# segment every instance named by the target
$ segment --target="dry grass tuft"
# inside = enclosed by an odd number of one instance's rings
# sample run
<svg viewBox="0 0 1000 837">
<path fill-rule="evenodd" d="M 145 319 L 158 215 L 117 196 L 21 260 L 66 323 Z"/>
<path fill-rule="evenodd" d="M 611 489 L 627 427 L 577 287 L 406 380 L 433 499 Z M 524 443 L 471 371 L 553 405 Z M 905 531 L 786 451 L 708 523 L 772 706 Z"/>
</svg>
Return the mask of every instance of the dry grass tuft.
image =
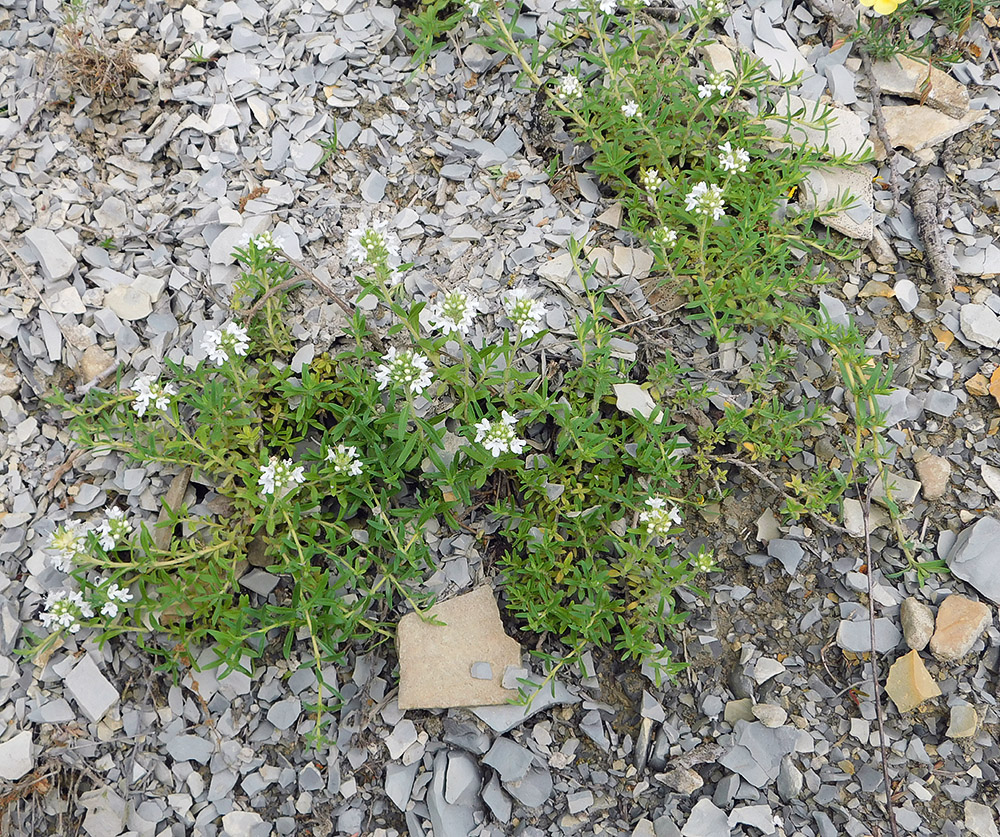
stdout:
<svg viewBox="0 0 1000 837">
<path fill-rule="evenodd" d="M 63 79 L 74 88 L 80 90 L 91 98 L 122 97 L 130 79 L 137 75 L 132 50 L 124 45 L 113 47 L 102 38 L 88 38 L 83 29 L 77 26 L 64 27 L 61 33 L 67 44 L 67 49 L 60 57 Z"/>
</svg>

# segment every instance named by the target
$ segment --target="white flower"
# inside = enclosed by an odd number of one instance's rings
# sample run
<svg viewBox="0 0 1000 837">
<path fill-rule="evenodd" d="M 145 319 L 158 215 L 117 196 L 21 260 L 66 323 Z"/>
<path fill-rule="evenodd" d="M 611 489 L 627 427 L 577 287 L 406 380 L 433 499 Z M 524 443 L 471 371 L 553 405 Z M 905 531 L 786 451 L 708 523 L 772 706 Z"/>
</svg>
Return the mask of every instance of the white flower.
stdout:
<svg viewBox="0 0 1000 837">
<path fill-rule="evenodd" d="M 701 11 L 708 17 L 713 19 L 721 16 L 727 13 L 728 9 L 725 0 L 702 0 L 701 7 Z"/>
<path fill-rule="evenodd" d="M 98 539 L 102 548 L 107 551 L 115 549 L 119 543 L 129 538 L 132 533 L 132 525 L 126 520 L 125 512 L 120 509 L 113 507 L 107 511 L 107 519 L 101 523 L 97 530 Z"/>
<path fill-rule="evenodd" d="M 700 99 L 706 99 L 717 93 L 720 96 L 726 96 L 732 89 L 726 76 L 723 73 L 709 72 L 705 83 L 698 86 L 698 95 Z"/>
<path fill-rule="evenodd" d="M 707 573 L 715 570 L 715 563 L 713 554 L 707 549 L 703 547 L 698 552 L 692 559 L 692 566 L 699 572 Z"/>
<path fill-rule="evenodd" d="M 177 394 L 176 388 L 171 384 L 160 384 L 154 376 L 140 375 L 134 382 L 132 386 L 135 396 L 132 405 L 139 417 L 143 417 L 151 404 L 161 411 L 169 408 L 169 399 Z"/>
<path fill-rule="evenodd" d="M 462 336 L 468 331 L 472 324 L 479 305 L 479 299 L 473 295 L 458 290 L 454 290 L 441 295 L 430 308 L 428 321 L 431 328 L 447 334 Z"/>
<path fill-rule="evenodd" d="M 478 17 L 480 15 L 482 8 L 482 3 L 477 0 L 465 0 L 465 4 L 471 15 Z"/>
<path fill-rule="evenodd" d="M 414 350 L 408 349 L 398 352 L 395 347 L 390 347 L 385 357 L 385 362 L 377 367 L 375 375 L 380 391 L 391 385 L 405 389 L 409 389 L 412 394 L 420 395 L 432 384 L 432 374 L 428 366 L 428 359 Z"/>
<path fill-rule="evenodd" d="M 628 99 L 621 107 L 621 113 L 627 117 L 641 118 L 642 114 L 637 103 L 634 100 Z"/>
<path fill-rule="evenodd" d="M 249 348 L 249 337 L 246 329 L 230 321 L 222 330 L 213 330 L 206 332 L 202 339 L 201 347 L 211 361 L 221 367 L 234 356 L 245 356 Z"/>
<path fill-rule="evenodd" d="M 648 510 L 640 512 L 639 517 L 640 522 L 645 523 L 649 535 L 664 537 L 668 535 L 673 526 L 680 525 L 682 521 L 679 510 L 674 505 L 668 505 L 665 499 L 657 497 L 652 497 L 646 500 Z"/>
<path fill-rule="evenodd" d="M 129 591 L 115 583 L 109 583 L 109 579 L 101 579 L 98 583 L 99 588 L 108 583 L 108 588 L 104 589 L 107 600 L 101 609 L 102 615 L 112 618 L 116 617 L 120 611 L 120 605 L 132 601 L 133 597 Z"/>
<path fill-rule="evenodd" d="M 676 231 L 664 226 L 650 232 L 651 237 L 654 243 L 658 244 L 664 247 L 674 245 L 678 237 Z"/>
<path fill-rule="evenodd" d="M 357 454 L 356 447 L 338 444 L 336 448 L 329 449 L 326 454 L 326 460 L 331 463 L 335 472 L 347 474 L 350 476 L 359 476 L 362 472 L 363 466 Z"/>
<path fill-rule="evenodd" d="M 70 521 L 57 529 L 50 537 L 46 546 L 56 554 L 49 556 L 49 563 L 59 571 L 69 573 L 73 564 L 78 557 L 88 555 L 88 536 L 91 530 L 91 526 L 75 521 Z"/>
<path fill-rule="evenodd" d="M 92 618 L 94 614 L 92 607 L 84 601 L 80 593 L 63 590 L 50 592 L 46 601 L 45 610 L 38 616 L 44 627 L 50 627 L 54 625 L 60 628 L 68 629 L 70 633 L 76 634 L 81 628 L 80 620 Z"/>
<path fill-rule="evenodd" d="M 725 204 L 723 200 L 721 187 L 701 182 L 694 186 L 686 197 L 686 210 L 705 217 L 710 216 L 717 221 L 725 212 Z"/>
<path fill-rule="evenodd" d="M 280 249 L 283 243 L 282 239 L 276 238 L 270 231 L 266 231 L 251 237 L 249 233 L 244 233 L 239 242 L 240 248 L 246 248 L 251 245 L 259 251 L 263 252 L 276 250 Z"/>
<path fill-rule="evenodd" d="M 507 316 L 519 331 L 522 338 L 528 339 L 538 334 L 543 328 L 542 324 L 545 313 L 544 305 L 536 299 L 526 289 L 512 289 L 505 294 L 503 300 L 503 306 Z"/>
<path fill-rule="evenodd" d="M 400 263 L 399 249 L 400 243 L 398 236 L 388 229 L 388 222 L 381 219 L 373 220 L 360 226 L 349 234 L 347 243 L 346 256 L 348 260 L 373 266 L 384 265 L 391 268 L 397 267 Z"/>
<path fill-rule="evenodd" d="M 482 444 L 495 458 L 506 452 L 517 454 L 521 453 L 526 443 L 517 437 L 515 431 L 516 419 L 504 410 L 501 414 L 501 419 L 492 421 L 488 419 L 484 419 L 475 425 L 476 433 L 475 441 Z"/>
<path fill-rule="evenodd" d="M 556 86 L 557 95 L 561 98 L 565 100 L 582 98 L 584 90 L 579 78 L 573 75 L 565 75 Z"/>
<path fill-rule="evenodd" d="M 616 10 L 617 6 L 616 0 L 600 0 L 599 5 L 600 10 L 605 14 L 608 15 L 614 14 Z"/>
<path fill-rule="evenodd" d="M 645 189 L 651 193 L 659 190 L 662 186 L 664 181 L 657 169 L 651 167 L 640 170 L 640 182 Z"/>
<path fill-rule="evenodd" d="M 748 151 L 744 149 L 733 149 L 728 141 L 719 146 L 719 163 L 722 168 L 729 172 L 746 172 L 750 159 Z"/>
<path fill-rule="evenodd" d="M 295 466 L 291 459 L 280 460 L 275 456 L 271 456 L 268 465 L 263 468 L 258 481 L 262 494 L 283 495 L 288 492 L 286 490 L 304 482 L 304 466 Z"/>
</svg>

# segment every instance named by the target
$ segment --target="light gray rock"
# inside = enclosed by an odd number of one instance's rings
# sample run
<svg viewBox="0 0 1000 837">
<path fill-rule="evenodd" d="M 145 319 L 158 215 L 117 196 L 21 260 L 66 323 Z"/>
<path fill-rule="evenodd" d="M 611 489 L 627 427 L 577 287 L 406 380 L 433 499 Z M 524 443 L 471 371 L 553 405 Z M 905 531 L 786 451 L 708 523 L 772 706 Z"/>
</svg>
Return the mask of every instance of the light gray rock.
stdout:
<svg viewBox="0 0 1000 837">
<path fill-rule="evenodd" d="M 232 811 L 222 816 L 223 831 L 226 837 L 256 837 L 256 826 L 264 822 L 263 817 L 256 812 L 238 811 Z"/>
<path fill-rule="evenodd" d="M 84 829 L 90 837 L 119 837 L 125 825 L 126 807 L 126 801 L 108 786 L 87 792 L 80 796 L 79 802 L 88 811 L 83 823 Z"/>
<path fill-rule="evenodd" d="M 774 820 L 774 814 L 769 805 L 750 805 L 737 807 L 728 815 L 728 824 L 730 828 L 741 823 L 757 829 L 764 835 L 770 835 L 776 833 L 776 828 Z"/>
<path fill-rule="evenodd" d="M 419 761 L 409 765 L 404 765 L 394 762 L 387 762 L 386 767 L 386 773 L 384 785 L 386 794 L 401 812 L 405 812 L 411 793 L 416 774 L 421 765 Z"/>
<path fill-rule="evenodd" d="M 386 177 L 377 170 L 373 170 L 361 185 L 361 194 L 364 200 L 370 203 L 380 203 L 385 196 L 385 192 L 388 181 Z"/>
<path fill-rule="evenodd" d="M 168 741 L 165 746 L 167 753 L 176 761 L 195 761 L 201 764 L 207 764 L 214 751 L 214 745 L 211 740 L 194 735 L 178 735 Z"/>
<path fill-rule="evenodd" d="M 147 292 L 129 285 L 120 285 L 111 289 L 105 296 L 104 303 L 109 308 L 121 319 L 127 321 L 134 321 L 143 319 L 152 313 L 152 300 Z"/>
<path fill-rule="evenodd" d="M 997 348 L 1000 344 L 1000 317 L 984 304 L 968 303 L 962 306 L 960 313 L 960 321 L 962 334 L 969 340 L 987 348 Z"/>
<path fill-rule="evenodd" d="M 991 517 L 983 517 L 961 533 L 948 553 L 946 559 L 947 566 L 955 575 L 973 586 L 976 590 L 996 604 L 1000 604 L 1000 574 L 996 571 L 1000 563 L 1000 522 Z"/>
<path fill-rule="evenodd" d="M 502 782 L 514 781 L 523 777 L 528 771 L 534 761 L 534 755 L 527 749 L 504 737 L 498 737 L 493 746 L 483 759 L 483 763 L 495 769 L 499 775 Z"/>
<path fill-rule="evenodd" d="M 499 778 L 494 775 L 483 791 L 482 796 L 483 800 L 500 823 L 505 824 L 509 822 L 513 807 L 512 801 L 508 795 L 501 787 Z"/>
<path fill-rule="evenodd" d="M 536 808 L 544 804 L 551 794 L 553 787 L 553 781 L 549 769 L 535 762 L 522 778 L 514 781 L 502 783 L 505 790 L 527 808 Z"/>
<path fill-rule="evenodd" d="M 841 620 L 837 635 L 837 643 L 843 649 L 857 654 L 870 653 L 871 649 L 870 626 L 869 620 Z M 902 638 L 902 633 L 890 619 L 883 617 L 875 619 L 875 650 L 879 653 L 887 653 L 897 647 Z"/>
<path fill-rule="evenodd" d="M 98 722 L 119 699 L 119 694 L 113 685 L 100 671 L 90 656 L 86 654 L 65 678 L 64 685 L 83 713 L 93 722 Z"/>
<path fill-rule="evenodd" d="M 781 707 L 773 704 L 762 703 L 754 706 L 752 710 L 754 717 L 767 727 L 772 728 L 782 727 L 787 719 L 788 715 L 786 711 Z"/>
<path fill-rule="evenodd" d="M 756 663 L 754 667 L 753 678 L 759 686 L 768 680 L 786 671 L 786 668 L 778 661 L 772 658 L 762 657 Z"/>
<path fill-rule="evenodd" d="M 570 704 L 579 702 L 580 698 L 572 694 L 565 685 L 556 681 L 554 694 L 550 684 L 545 686 L 537 692 L 529 705 L 513 705 L 481 706 L 472 710 L 474 714 L 490 726 L 493 731 L 502 734 L 521 724 L 527 719 L 556 704 Z M 538 685 L 537 679 L 532 681 Z"/>
<path fill-rule="evenodd" d="M 919 294 L 915 285 L 910 279 L 899 279 L 894 285 L 895 298 L 905 312 L 909 313 L 913 311 L 919 303 Z"/>
<path fill-rule="evenodd" d="M 440 750 L 435 756 L 433 764 L 433 777 L 427 790 L 426 801 L 430 817 L 435 834 L 449 835 L 470 834 L 474 828 L 476 811 L 479 807 L 479 788 L 478 771 L 474 759 L 468 753 Z M 457 772 L 462 774 L 461 787 L 459 793 L 449 792 L 448 779 Z M 477 776 L 476 781 L 467 784 L 464 777 L 470 772 Z M 459 770 L 451 766 L 452 761 L 463 765 Z"/>
<path fill-rule="evenodd" d="M 964 816 L 966 828 L 977 837 L 1000 837 L 991 807 L 970 799 L 964 802 Z"/>
<path fill-rule="evenodd" d="M 946 392 L 939 390 L 933 389 L 927 392 L 924 404 L 924 407 L 927 411 L 947 418 L 953 415 L 958 406 L 959 402 L 957 396 L 952 393 Z"/>
<path fill-rule="evenodd" d="M 913 505 L 922 486 L 920 482 L 891 472 L 886 472 L 888 488 L 893 500 L 901 506 L 908 506 Z M 872 488 L 872 501 L 888 507 L 887 487 L 882 480 L 878 480 Z"/>
<path fill-rule="evenodd" d="M 32 735 L 30 730 L 24 730 L 0 744 L 0 779 L 8 781 L 16 781 L 20 779 L 33 769 L 34 763 L 32 752 Z"/>
<path fill-rule="evenodd" d="M 466 66 L 474 72 L 480 74 L 488 70 L 492 64 L 493 60 L 488 51 L 481 45 L 477 43 L 473 43 L 466 47 L 462 55 L 462 59 Z"/>
<path fill-rule="evenodd" d="M 711 799 L 703 796 L 695 805 L 681 833 L 682 837 L 717 837 L 730 832 L 728 818 L 725 812 L 715 806 Z"/>
<path fill-rule="evenodd" d="M 803 546 L 795 540 L 776 538 L 771 540 L 766 547 L 768 555 L 777 559 L 782 565 L 786 573 L 794 575 L 804 556 Z"/>
<path fill-rule="evenodd" d="M 297 721 L 301 714 L 302 702 L 297 698 L 290 698 L 274 703 L 269 709 L 267 715 L 268 720 L 277 730 L 285 730 L 292 726 Z"/>
<path fill-rule="evenodd" d="M 391 734 L 383 738 L 391 759 L 398 760 L 408 748 L 417 741 L 418 735 L 414 723 L 408 719 L 403 719 L 396 724 Z"/>
<path fill-rule="evenodd" d="M 24 233 L 24 238 L 34 251 L 38 258 L 43 275 L 49 280 L 59 280 L 67 278 L 73 274 L 77 261 L 54 232 L 50 230 L 38 228 L 33 228 Z"/>
<path fill-rule="evenodd" d="M 904 639 L 909 648 L 918 651 L 923 650 L 929 642 L 935 627 L 934 615 L 930 607 L 920 602 L 915 597 L 909 597 L 901 603 L 900 615 Z"/>
<path fill-rule="evenodd" d="M 782 758 L 777 779 L 777 789 L 782 801 L 789 802 L 798 797 L 802 790 L 804 781 L 804 777 L 802 773 L 796 766 L 790 754 Z"/>
</svg>

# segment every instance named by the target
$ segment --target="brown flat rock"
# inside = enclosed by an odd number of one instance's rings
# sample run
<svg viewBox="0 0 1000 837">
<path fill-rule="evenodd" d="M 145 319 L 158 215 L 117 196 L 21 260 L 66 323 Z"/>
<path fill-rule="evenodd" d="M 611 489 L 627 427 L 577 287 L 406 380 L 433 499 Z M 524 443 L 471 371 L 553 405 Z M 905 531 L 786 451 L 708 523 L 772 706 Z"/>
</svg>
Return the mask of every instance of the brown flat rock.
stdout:
<svg viewBox="0 0 1000 837">
<path fill-rule="evenodd" d="M 937 145 L 949 138 L 987 119 L 990 111 L 971 111 L 958 120 L 934 109 L 920 104 L 907 106 L 891 106 L 883 108 L 887 132 L 894 147 L 901 146 L 914 153 Z"/>
<path fill-rule="evenodd" d="M 927 62 L 900 55 L 889 60 L 877 62 L 873 65 L 874 74 L 883 92 L 911 99 L 924 99 L 923 103 L 939 110 L 954 118 L 961 118 L 969 111 L 970 97 L 966 87 L 938 68 L 930 68 L 928 88 L 928 66 Z"/>
<path fill-rule="evenodd" d="M 937 659 L 945 661 L 957 661 L 966 655 L 983 632 L 992 622 L 992 611 L 984 604 L 953 593 L 947 597 L 938 609 L 935 631 L 930 641 L 930 650 Z"/>
<path fill-rule="evenodd" d="M 436 625 L 424 620 L 416 613 L 407 614 L 398 622 L 397 645 L 400 668 L 398 703 L 401 710 L 506 704 L 510 699 L 518 697 L 518 691 L 502 688 L 502 680 L 507 666 L 520 667 L 521 650 L 518 642 L 505 634 L 494 594 L 488 585 L 436 605 L 427 614 L 445 624 Z M 478 664 L 474 678 L 473 665 L 487 662 L 492 677 L 482 679 L 486 667 Z"/>
<path fill-rule="evenodd" d="M 886 684 L 886 691 L 901 713 L 908 712 L 920 705 L 923 701 L 942 695 L 937 682 L 931 677 L 917 651 L 912 650 L 907 654 L 896 660 L 890 668 Z"/>
</svg>

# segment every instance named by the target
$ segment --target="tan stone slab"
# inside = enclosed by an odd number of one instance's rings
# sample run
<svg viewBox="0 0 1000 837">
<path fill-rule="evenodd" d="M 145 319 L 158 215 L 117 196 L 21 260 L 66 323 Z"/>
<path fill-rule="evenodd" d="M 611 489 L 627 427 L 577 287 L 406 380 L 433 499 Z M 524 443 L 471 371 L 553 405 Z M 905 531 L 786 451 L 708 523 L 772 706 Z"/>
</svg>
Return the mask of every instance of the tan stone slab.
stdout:
<svg viewBox="0 0 1000 837">
<path fill-rule="evenodd" d="M 909 712 L 927 700 L 941 695 L 940 689 L 936 681 L 931 677 L 917 651 L 913 650 L 894 662 L 889 671 L 886 684 L 886 691 L 901 713 Z"/>
<path fill-rule="evenodd" d="M 823 209 L 835 204 L 842 204 L 849 194 L 854 201 L 850 210 L 843 210 L 823 216 L 819 220 L 827 226 L 851 238 L 870 241 L 874 234 L 874 200 L 872 180 L 873 172 L 868 166 L 846 169 L 814 169 L 808 171 L 799 191 L 800 200 L 804 208 L 810 211 L 818 208 Z"/>
<path fill-rule="evenodd" d="M 404 710 L 504 704 L 518 697 L 518 691 L 502 688 L 502 679 L 507 666 L 520 667 L 521 650 L 518 642 L 505 634 L 494 594 L 487 585 L 471 592 L 437 604 L 428 613 L 444 625 L 436 625 L 423 620 L 417 613 L 408 614 L 401 619 L 397 631 L 397 646 L 400 668 L 399 707 Z M 490 663 L 492 679 L 477 679 L 471 675 L 473 664 Z"/>
<path fill-rule="evenodd" d="M 938 610 L 935 630 L 930 642 L 931 653 L 940 660 L 949 661 L 957 661 L 966 655 L 981 635 L 992 622 L 991 609 L 982 603 L 974 601 L 957 594 L 951 594 L 944 600 Z"/>
<path fill-rule="evenodd" d="M 899 55 L 890 60 L 877 62 L 873 66 L 873 72 L 883 92 L 898 95 L 905 98 L 923 99 L 923 103 L 939 110 L 954 118 L 960 118 L 969 112 L 970 98 L 966 87 L 941 70 L 931 67 L 928 86 L 928 63 L 905 56 Z"/>
<path fill-rule="evenodd" d="M 971 111 L 959 119 L 955 119 L 935 109 L 920 105 L 892 106 L 883 108 L 887 132 L 894 147 L 901 146 L 912 152 L 916 152 L 936 146 L 953 136 L 987 119 L 990 115 L 988 110 Z"/>
<path fill-rule="evenodd" d="M 867 130 L 858 115 L 844 108 L 789 95 L 774 102 L 775 114 L 765 119 L 765 125 L 771 134 L 769 145 L 773 149 L 789 145 L 797 146 L 805 144 L 829 155 L 859 154 L 872 149 Z M 824 116 L 828 122 L 825 130 L 818 124 Z"/>
</svg>

